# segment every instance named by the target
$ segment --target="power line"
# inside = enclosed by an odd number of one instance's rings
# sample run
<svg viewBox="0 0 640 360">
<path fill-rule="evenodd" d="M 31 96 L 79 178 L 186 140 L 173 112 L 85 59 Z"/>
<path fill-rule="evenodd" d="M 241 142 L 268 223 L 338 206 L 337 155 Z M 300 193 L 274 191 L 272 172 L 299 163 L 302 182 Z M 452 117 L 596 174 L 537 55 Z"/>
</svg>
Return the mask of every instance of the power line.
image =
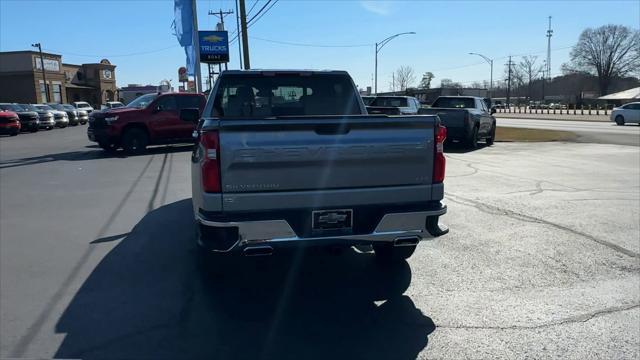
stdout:
<svg viewBox="0 0 640 360">
<path fill-rule="evenodd" d="M 174 45 L 172 46 L 166 47 L 158 49 L 141 52 L 131 53 L 127 54 L 105 55 L 104 54 L 100 55 L 80 54 L 71 52 L 59 51 L 51 49 L 45 49 L 47 52 L 56 53 L 64 55 L 68 55 L 84 57 L 98 57 L 107 58 L 124 57 L 142 55 L 155 53 L 171 49 L 180 47 L 180 45 Z"/>
<path fill-rule="evenodd" d="M 275 0 L 268 9 L 267 9 L 261 14 L 259 13 L 255 15 L 252 19 L 253 20 L 256 16 L 260 15 L 259 17 L 252 22 L 247 21 L 247 28 L 249 28 L 253 25 L 263 16 L 280 0 Z M 229 42 L 230 45 L 238 39 L 238 35 L 240 34 L 236 34 Z M 270 3 L 273 0 L 269 0 Z"/>
<path fill-rule="evenodd" d="M 251 14 L 252 10 L 254 9 L 258 2 L 258 0 L 255 0 L 255 1 L 248 11 L 247 14 L 247 16 Z"/>
<path fill-rule="evenodd" d="M 267 0 L 267 1 L 263 7 L 262 5 L 262 9 L 261 7 L 256 14 L 247 21 L 247 24 L 251 23 L 256 17 L 260 15 L 263 11 L 273 0 Z"/>
<path fill-rule="evenodd" d="M 250 36 L 250 38 L 267 42 L 286 45 L 306 47 L 332 48 L 344 48 L 363 47 L 367 47 L 374 46 L 374 43 L 366 44 L 352 44 L 338 45 L 318 44 L 300 43 L 283 41 L 267 39 L 258 37 Z"/>
</svg>

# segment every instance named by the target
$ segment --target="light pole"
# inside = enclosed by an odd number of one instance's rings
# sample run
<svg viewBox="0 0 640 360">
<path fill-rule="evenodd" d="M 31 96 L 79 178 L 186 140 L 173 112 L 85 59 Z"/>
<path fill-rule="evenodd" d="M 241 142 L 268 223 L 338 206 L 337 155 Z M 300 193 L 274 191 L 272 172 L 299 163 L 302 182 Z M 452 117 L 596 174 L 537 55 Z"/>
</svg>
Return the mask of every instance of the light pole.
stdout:
<svg viewBox="0 0 640 360">
<path fill-rule="evenodd" d="M 481 54 L 472 52 L 468 54 L 471 55 L 476 55 L 482 57 L 490 66 L 490 94 L 492 98 L 493 92 L 493 59 L 491 59 Z"/>
<path fill-rule="evenodd" d="M 378 70 L 377 72 L 378 64 L 378 54 L 381 49 L 389 42 L 395 38 L 402 35 L 415 34 L 417 33 L 413 32 L 405 32 L 403 33 L 399 33 L 391 36 L 379 42 L 376 42 L 375 47 L 375 73 L 374 92 L 377 96 L 377 76 Z"/>
<path fill-rule="evenodd" d="M 45 103 L 49 102 L 49 94 L 48 87 L 46 79 L 45 71 L 45 67 L 42 49 L 40 43 L 34 43 L 36 44 L 31 44 L 32 47 L 37 48 L 38 48 L 41 62 L 41 67 L 43 79 L 45 94 L 45 98 L 42 99 L 43 103 Z"/>
</svg>

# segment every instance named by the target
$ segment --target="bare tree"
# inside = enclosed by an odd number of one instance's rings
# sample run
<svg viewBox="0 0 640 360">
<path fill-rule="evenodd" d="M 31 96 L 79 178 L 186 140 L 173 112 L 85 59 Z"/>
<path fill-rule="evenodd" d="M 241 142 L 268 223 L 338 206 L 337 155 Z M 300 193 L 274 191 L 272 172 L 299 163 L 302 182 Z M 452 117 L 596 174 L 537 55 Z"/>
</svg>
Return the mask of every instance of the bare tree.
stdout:
<svg viewBox="0 0 640 360">
<path fill-rule="evenodd" d="M 536 64 L 537 56 L 524 56 L 518 64 L 517 67 L 519 71 L 524 77 L 527 83 L 527 98 L 531 100 L 532 91 L 532 87 L 533 81 L 537 78 L 538 74 L 543 70 L 542 65 Z"/>
<path fill-rule="evenodd" d="M 414 83 L 416 78 L 415 73 L 412 67 L 408 66 L 402 66 L 398 68 L 394 74 L 393 83 L 393 88 L 400 91 L 404 91 Z"/>
<path fill-rule="evenodd" d="M 421 81 L 419 85 L 419 88 L 424 89 L 428 89 L 430 88 L 432 79 L 435 78 L 434 74 L 431 72 L 426 72 L 423 76 Z"/>
<path fill-rule="evenodd" d="M 600 94 L 603 95 L 607 93 L 612 78 L 620 76 L 621 77 L 633 72 L 640 68 L 640 31 L 621 25 L 606 25 L 595 29 L 588 28 L 582 32 L 577 44 L 573 48 L 570 54 L 571 63 L 563 65 L 563 70 L 584 71 L 598 76 Z"/>
<path fill-rule="evenodd" d="M 483 83 L 478 81 L 475 81 L 470 84 L 471 89 L 472 88 L 479 89 L 483 88 Z"/>
</svg>

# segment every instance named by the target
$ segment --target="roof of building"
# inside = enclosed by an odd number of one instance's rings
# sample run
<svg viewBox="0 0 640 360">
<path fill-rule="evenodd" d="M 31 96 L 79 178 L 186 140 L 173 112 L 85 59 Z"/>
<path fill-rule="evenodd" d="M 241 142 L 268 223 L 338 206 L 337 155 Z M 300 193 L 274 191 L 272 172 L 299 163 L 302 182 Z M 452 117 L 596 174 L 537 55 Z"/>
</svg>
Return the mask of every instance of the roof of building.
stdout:
<svg viewBox="0 0 640 360">
<path fill-rule="evenodd" d="M 37 54 L 38 56 L 39 52 L 38 51 L 26 50 L 22 50 L 20 51 L 6 51 L 0 52 L 0 55 L 5 54 L 18 54 L 22 53 L 26 54 L 28 53 L 33 54 Z M 45 52 L 43 50 L 42 54 L 45 55 L 58 57 L 62 57 L 62 55 Z"/>
<path fill-rule="evenodd" d="M 599 97 L 598 99 L 601 100 L 621 100 L 640 99 L 640 87 L 635 87 L 637 88 L 633 88 L 619 92 L 614 93 Z"/>
</svg>

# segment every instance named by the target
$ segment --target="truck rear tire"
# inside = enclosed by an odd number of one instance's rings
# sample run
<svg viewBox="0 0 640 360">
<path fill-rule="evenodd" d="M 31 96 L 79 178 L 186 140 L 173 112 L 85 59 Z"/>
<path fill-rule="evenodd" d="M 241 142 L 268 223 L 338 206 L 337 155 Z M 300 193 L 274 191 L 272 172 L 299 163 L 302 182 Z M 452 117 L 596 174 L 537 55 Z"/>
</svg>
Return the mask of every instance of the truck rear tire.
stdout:
<svg viewBox="0 0 640 360">
<path fill-rule="evenodd" d="M 478 147 L 478 127 L 476 126 L 475 125 L 469 137 L 466 141 L 467 148 L 471 150 L 477 149 Z"/>
<path fill-rule="evenodd" d="M 496 133 L 496 126 L 497 125 L 493 124 L 489 135 L 490 136 L 485 139 L 485 142 L 487 146 L 491 146 L 494 144 Z"/>
<path fill-rule="evenodd" d="M 376 259 L 383 263 L 391 263 L 400 262 L 407 259 L 412 256 L 416 248 L 416 245 L 408 246 L 401 246 L 395 247 L 391 244 L 382 244 L 378 245 L 372 245 L 375 253 Z"/>
<path fill-rule="evenodd" d="M 122 138 L 122 146 L 124 150 L 127 154 L 141 154 L 145 152 L 148 144 L 148 135 L 144 130 L 136 128 L 126 130 Z"/>
</svg>

